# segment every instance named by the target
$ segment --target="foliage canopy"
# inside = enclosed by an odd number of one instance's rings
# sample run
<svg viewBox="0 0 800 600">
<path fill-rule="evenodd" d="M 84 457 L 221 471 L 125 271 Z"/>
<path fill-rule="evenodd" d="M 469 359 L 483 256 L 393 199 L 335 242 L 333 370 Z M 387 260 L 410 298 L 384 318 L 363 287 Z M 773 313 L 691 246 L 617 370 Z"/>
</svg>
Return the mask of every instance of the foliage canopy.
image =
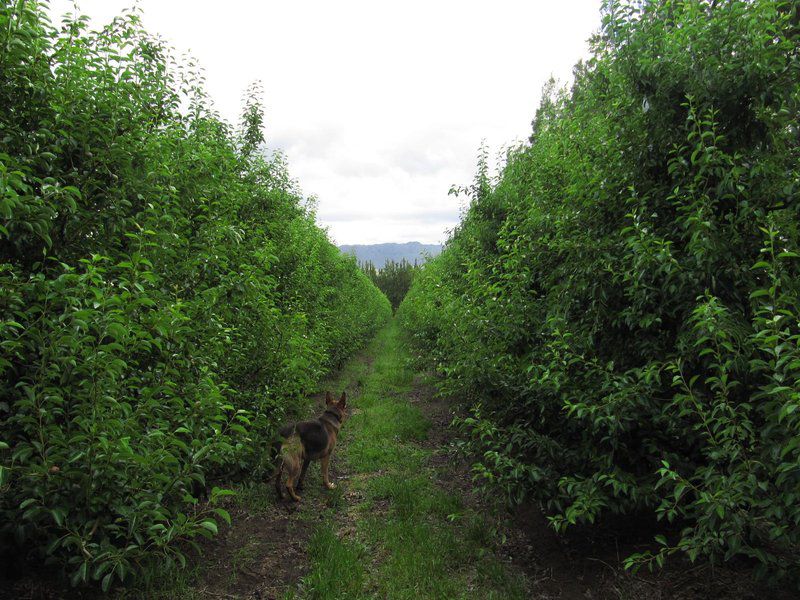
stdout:
<svg viewBox="0 0 800 600">
<path fill-rule="evenodd" d="M 89 31 L 85 17 L 68 18 L 59 29 L 51 25 L 37 1 L 0 2 L 0 438 L 0 546 L 63 565 L 74 584 L 95 580 L 105 589 L 147 563 L 184 563 L 181 542 L 217 532 L 217 522 L 230 517 L 212 503 L 226 492 L 210 485 L 245 470 L 261 476 L 266 446 L 275 427 L 324 374 L 354 352 L 391 314 L 389 302 L 359 269 L 330 243 L 289 175 L 281 155 L 266 160 L 259 151 L 264 120 L 257 86 L 247 96 L 240 135 L 211 111 L 197 67 L 174 60 L 168 47 L 142 30 L 137 12 L 127 12 L 100 31 Z"/>
<path fill-rule="evenodd" d="M 498 178 L 490 177 L 482 160 L 471 193 L 471 207 L 441 256 L 424 266 L 398 312 L 421 358 L 433 354 L 444 392 L 469 398 L 473 415 L 462 424 L 482 457 L 475 471 L 516 503 L 532 497 L 545 507 L 555 528 L 602 519 L 606 513 L 650 513 L 683 526 L 675 539 L 659 537 L 660 553 L 630 559 L 662 561 L 675 551 L 714 560 L 751 556 L 775 577 L 798 572 L 800 543 L 800 277 L 800 17 L 797 3 L 768 0 L 653 0 L 637 2 L 610 0 L 604 4 L 602 32 L 593 40 L 593 58 L 576 66 L 572 90 L 547 89 L 529 142 L 511 151 Z"/>
</svg>

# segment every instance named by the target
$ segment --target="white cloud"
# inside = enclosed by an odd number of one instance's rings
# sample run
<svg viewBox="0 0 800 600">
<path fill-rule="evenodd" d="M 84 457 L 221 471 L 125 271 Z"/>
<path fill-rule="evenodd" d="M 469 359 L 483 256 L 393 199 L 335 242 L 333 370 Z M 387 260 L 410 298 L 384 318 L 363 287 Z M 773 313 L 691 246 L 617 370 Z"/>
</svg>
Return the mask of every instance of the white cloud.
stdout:
<svg viewBox="0 0 800 600">
<path fill-rule="evenodd" d="M 208 91 L 223 116 L 234 122 L 239 116 L 242 92 L 253 79 L 264 83 L 268 144 L 286 151 L 292 176 L 299 180 L 302 190 L 319 198 L 318 218 L 338 244 L 401 241 L 441 242 L 458 220 L 459 200 L 447 194 L 451 184 L 465 185 L 472 179 L 477 149 L 484 138 L 493 150 L 527 136 L 543 85 L 552 73 L 566 81 L 575 62 L 588 54 L 586 40 L 599 25 L 600 0 L 520 1 L 409 0 L 393 4 L 371 0 L 226 1 L 140 0 L 146 28 L 168 40 L 179 52 L 190 50 L 206 71 Z M 82 10 L 101 24 L 131 4 L 132 0 L 81 0 Z M 58 15 L 71 9 L 68 0 L 51 0 L 51 12 Z"/>
</svg>

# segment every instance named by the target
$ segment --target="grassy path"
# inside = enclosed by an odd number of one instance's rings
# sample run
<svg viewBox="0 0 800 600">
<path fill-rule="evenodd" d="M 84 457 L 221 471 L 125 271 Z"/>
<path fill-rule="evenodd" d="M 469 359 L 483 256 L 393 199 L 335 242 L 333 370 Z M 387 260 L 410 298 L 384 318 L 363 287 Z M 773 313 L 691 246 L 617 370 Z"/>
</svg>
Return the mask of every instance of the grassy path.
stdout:
<svg viewBox="0 0 800 600">
<path fill-rule="evenodd" d="M 353 391 L 351 416 L 345 425 L 335 461 L 340 475 L 339 499 L 327 511 L 329 517 L 315 527 L 310 546 L 311 569 L 295 593 L 290 591 L 289 597 L 323 599 L 389 598 L 394 599 L 525 598 L 524 578 L 494 554 L 492 520 L 469 506 L 452 483 L 448 460 L 435 460 L 443 451 L 429 440 L 430 422 L 421 408 L 421 386 L 411 371 L 399 340 L 396 323 L 379 332 L 363 359 L 352 362 L 340 376 L 336 390 L 345 387 Z M 312 510 L 307 503 L 301 511 Z"/>
</svg>

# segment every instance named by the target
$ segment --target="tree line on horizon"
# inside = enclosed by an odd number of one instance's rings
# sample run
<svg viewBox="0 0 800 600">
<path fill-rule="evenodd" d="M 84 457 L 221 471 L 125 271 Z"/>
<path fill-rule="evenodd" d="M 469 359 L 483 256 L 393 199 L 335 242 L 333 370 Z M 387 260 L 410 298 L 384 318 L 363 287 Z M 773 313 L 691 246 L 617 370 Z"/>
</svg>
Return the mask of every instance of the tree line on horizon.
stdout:
<svg viewBox="0 0 800 600">
<path fill-rule="evenodd" d="M 422 266 L 417 259 L 412 262 L 402 258 L 400 261 L 388 260 L 378 269 L 372 261 L 359 261 L 359 267 L 370 279 L 387 297 L 394 312 L 398 308 L 411 286 L 414 278 Z"/>
<path fill-rule="evenodd" d="M 417 242 L 408 242 L 404 243 L 349 244 L 339 245 L 341 251 L 355 256 L 358 262 L 362 263 L 367 261 L 371 262 L 379 268 L 388 260 L 398 262 L 404 259 L 411 262 L 416 261 L 422 262 L 431 257 L 438 255 L 442 248 L 441 244 L 424 244 Z"/>
</svg>

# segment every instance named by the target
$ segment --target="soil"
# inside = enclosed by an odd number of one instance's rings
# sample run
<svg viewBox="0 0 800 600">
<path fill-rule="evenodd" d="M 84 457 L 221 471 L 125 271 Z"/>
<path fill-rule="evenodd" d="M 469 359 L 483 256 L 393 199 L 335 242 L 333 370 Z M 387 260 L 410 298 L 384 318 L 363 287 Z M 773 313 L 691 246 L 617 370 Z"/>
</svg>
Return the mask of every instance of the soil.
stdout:
<svg viewBox="0 0 800 600">
<path fill-rule="evenodd" d="M 194 587 L 199 597 L 236 598 L 258 600 L 278 600 L 283 598 L 287 588 L 301 578 L 307 571 L 307 550 L 312 524 L 305 520 L 293 518 L 294 509 L 276 505 L 273 509 L 253 517 L 247 514 L 232 514 L 234 525 L 218 536 L 204 550 L 201 560 L 203 577 Z"/>
</svg>

